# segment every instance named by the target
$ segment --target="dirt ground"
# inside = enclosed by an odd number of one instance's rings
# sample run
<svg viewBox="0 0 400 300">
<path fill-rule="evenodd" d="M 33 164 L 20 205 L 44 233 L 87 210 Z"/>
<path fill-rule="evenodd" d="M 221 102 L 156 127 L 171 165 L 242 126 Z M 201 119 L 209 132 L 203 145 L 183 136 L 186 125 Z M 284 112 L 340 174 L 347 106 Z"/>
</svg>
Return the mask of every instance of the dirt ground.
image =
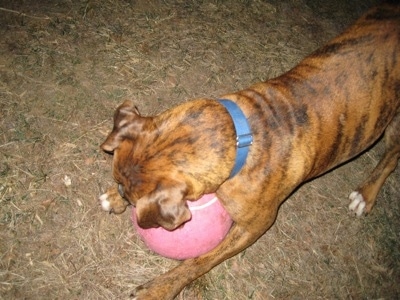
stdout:
<svg viewBox="0 0 400 300">
<path fill-rule="evenodd" d="M 125 299 L 135 287 L 171 268 L 177 262 L 152 254 L 134 233 L 128 213 L 116 216 L 101 212 L 97 198 L 111 183 L 111 157 L 100 150 L 99 146 L 111 129 L 113 111 L 124 99 L 133 99 L 143 114 L 155 114 L 191 98 L 203 96 L 214 97 L 278 75 L 294 66 L 299 60 L 338 33 L 359 16 L 374 1 L 252 0 L 166 1 L 120 0 L 0 1 L 0 299 Z M 302 186 L 282 207 L 276 224 L 253 247 L 220 265 L 185 289 L 178 299 L 400 299 L 400 167 L 390 176 L 379 195 L 378 204 L 371 215 L 357 219 L 347 212 L 348 195 L 375 165 L 383 148 L 381 143 L 352 162 Z"/>
</svg>

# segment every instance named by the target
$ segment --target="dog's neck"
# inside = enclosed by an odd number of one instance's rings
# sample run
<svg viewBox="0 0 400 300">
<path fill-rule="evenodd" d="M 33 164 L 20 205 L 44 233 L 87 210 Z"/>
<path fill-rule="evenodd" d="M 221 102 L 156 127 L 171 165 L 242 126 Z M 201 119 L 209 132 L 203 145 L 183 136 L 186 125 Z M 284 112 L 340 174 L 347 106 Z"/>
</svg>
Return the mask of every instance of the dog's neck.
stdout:
<svg viewBox="0 0 400 300">
<path fill-rule="evenodd" d="M 230 100 L 225 99 L 218 100 L 226 109 L 230 115 L 232 119 L 235 128 L 236 134 L 236 148 L 237 146 L 235 164 L 231 172 L 230 177 L 231 178 L 233 177 L 241 170 L 245 163 L 249 152 L 249 149 L 253 141 L 253 136 L 249 125 L 246 117 L 238 105 L 234 102 Z"/>
</svg>

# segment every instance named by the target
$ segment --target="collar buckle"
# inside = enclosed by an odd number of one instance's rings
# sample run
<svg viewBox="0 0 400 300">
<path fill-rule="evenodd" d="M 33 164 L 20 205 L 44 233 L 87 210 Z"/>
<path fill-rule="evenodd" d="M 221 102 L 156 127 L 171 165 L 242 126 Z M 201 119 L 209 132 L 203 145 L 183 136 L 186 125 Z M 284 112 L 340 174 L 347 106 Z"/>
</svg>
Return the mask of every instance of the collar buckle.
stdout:
<svg viewBox="0 0 400 300">
<path fill-rule="evenodd" d="M 237 143 L 236 144 L 237 148 L 239 148 L 248 147 L 252 145 L 253 141 L 253 137 L 252 133 L 246 133 L 248 134 L 237 135 L 236 139 Z"/>
</svg>

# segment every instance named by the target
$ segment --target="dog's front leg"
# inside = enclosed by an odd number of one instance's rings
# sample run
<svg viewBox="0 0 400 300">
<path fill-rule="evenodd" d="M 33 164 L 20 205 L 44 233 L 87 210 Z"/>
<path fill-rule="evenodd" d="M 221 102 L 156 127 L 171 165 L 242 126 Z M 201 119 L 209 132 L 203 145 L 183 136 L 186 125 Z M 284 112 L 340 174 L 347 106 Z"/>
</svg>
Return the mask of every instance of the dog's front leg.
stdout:
<svg viewBox="0 0 400 300">
<path fill-rule="evenodd" d="M 263 222 L 263 226 L 254 226 L 254 224 L 248 224 L 244 227 L 235 223 L 226 237 L 215 249 L 197 258 L 185 260 L 178 266 L 166 273 L 143 285 L 138 287 L 133 295 L 136 300 L 146 300 L 173 299 L 188 284 L 197 278 L 204 274 L 223 261 L 237 254 L 255 242 L 272 224 L 276 214 L 273 214 L 269 225 Z"/>
</svg>

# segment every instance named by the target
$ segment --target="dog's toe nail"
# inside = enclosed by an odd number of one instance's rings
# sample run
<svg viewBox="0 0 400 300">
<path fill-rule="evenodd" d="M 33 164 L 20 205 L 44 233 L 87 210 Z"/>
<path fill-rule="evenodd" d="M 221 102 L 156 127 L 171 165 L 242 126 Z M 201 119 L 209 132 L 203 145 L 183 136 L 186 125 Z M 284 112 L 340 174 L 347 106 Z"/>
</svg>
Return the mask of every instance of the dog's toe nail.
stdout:
<svg viewBox="0 0 400 300">
<path fill-rule="evenodd" d="M 350 198 L 351 202 L 349 206 L 349 210 L 353 212 L 359 217 L 363 214 L 366 206 L 366 204 L 363 197 L 359 192 L 355 191 L 353 191 L 349 196 L 349 200 Z"/>
<path fill-rule="evenodd" d="M 357 213 L 355 214 L 359 217 L 362 216 L 363 213 L 366 205 L 365 201 L 362 201 L 358 206 L 355 212 Z"/>
</svg>

